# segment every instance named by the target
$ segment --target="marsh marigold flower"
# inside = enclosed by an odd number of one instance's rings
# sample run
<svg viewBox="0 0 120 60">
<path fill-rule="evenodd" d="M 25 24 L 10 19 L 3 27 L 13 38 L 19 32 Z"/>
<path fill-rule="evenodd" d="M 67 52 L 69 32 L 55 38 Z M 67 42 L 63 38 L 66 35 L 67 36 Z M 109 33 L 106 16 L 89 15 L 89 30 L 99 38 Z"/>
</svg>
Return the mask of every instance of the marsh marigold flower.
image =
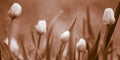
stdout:
<svg viewBox="0 0 120 60">
<path fill-rule="evenodd" d="M 109 25 L 113 25 L 111 24 L 115 23 L 115 21 L 114 12 L 112 8 L 107 8 L 104 10 L 103 19 L 104 24 Z"/>
<path fill-rule="evenodd" d="M 84 51 L 86 48 L 86 42 L 82 37 L 77 43 L 76 47 L 78 51 Z"/>
<path fill-rule="evenodd" d="M 13 18 L 15 18 L 21 15 L 22 11 L 22 8 L 20 4 L 18 3 L 13 3 L 13 4 L 10 8 L 8 12 L 9 16 Z"/>
<path fill-rule="evenodd" d="M 46 33 L 46 25 L 47 25 L 45 20 L 39 20 L 37 25 L 35 25 L 36 30 L 40 33 Z"/>
</svg>

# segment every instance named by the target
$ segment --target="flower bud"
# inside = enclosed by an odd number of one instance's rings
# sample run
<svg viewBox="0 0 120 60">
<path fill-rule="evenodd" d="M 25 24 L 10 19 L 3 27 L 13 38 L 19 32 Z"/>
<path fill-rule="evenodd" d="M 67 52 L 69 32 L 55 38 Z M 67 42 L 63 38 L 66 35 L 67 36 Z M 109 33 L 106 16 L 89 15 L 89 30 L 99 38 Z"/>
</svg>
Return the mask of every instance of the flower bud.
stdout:
<svg viewBox="0 0 120 60">
<path fill-rule="evenodd" d="M 70 31 L 66 31 L 62 33 L 60 37 L 60 38 L 62 42 L 67 42 L 69 39 L 70 35 Z"/>
<path fill-rule="evenodd" d="M 112 8 L 106 8 L 103 15 L 103 21 L 105 25 L 113 25 L 111 24 L 115 23 L 115 21 L 114 12 Z"/>
<path fill-rule="evenodd" d="M 10 47 L 11 51 L 15 52 L 19 51 L 19 46 L 15 38 L 12 37 L 10 43 Z"/>
<path fill-rule="evenodd" d="M 78 51 L 85 51 L 86 47 L 86 42 L 82 37 L 77 43 L 76 47 Z"/>
<path fill-rule="evenodd" d="M 5 38 L 4 42 L 7 46 L 8 44 L 8 38 Z"/>
<path fill-rule="evenodd" d="M 20 4 L 18 3 L 13 3 L 13 5 L 11 6 L 9 11 L 8 12 L 9 16 L 13 18 L 16 18 L 21 15 L 22 11 L 22 8 Z"/>
<path fill-rule="evenodd" d="M 44 20 L 39 20 L 37 25 L 35 25 L 36 30 L 40 33 L 46 33 L 46 21 Z"/>
</svg>

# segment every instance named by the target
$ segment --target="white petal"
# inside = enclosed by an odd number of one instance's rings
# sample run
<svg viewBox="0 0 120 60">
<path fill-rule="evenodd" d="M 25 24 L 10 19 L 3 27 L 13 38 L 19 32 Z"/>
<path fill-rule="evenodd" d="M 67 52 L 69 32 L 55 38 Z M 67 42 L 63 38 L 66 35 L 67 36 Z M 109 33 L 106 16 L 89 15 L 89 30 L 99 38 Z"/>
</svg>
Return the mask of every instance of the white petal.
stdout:
<svg viewBox="0 0 120 60">
<path fill-rule="evenodd" d="M 79 51 L 84 51 L 82 50 L 86 49 L 86 42 L 82 37 L 78 42 L 76 46 Z"/>
<path fill-rule="evenodd" d="M 70 35 L 70 32 L 68 31 L 66 31 L 62 33 L 60 37 L 61 41 L 65 42 L 69 39 Z"/>
<path fill-rule="evenodd" d="M 46 21 L 44 20 L 39 20 L 38 23 L 35 28 L 36 28 L 38 32 L 42 33 L 46 33 Z"/>
<path fill-rule="evenodd" d="M 13 3 L 13 5 L 11 6 L 9 11 L 8 12 L 11 17 L 16 17 L 20 16 L 22 12 L 22 8 L 20 4 L 18 3 Z"/>
<path fill-rule="evenodd" d="M 11 38 L 10 45 L 10 47 L 11 51 L 16 52 L 19 50 L 19 46 L 16 39 L 15 38 Z"/>
<path fill-rule="evenodd" d="M 114 12 L 112 8 L 106 8 L 103 15 L 103 20 L 104 24 L 109 25 L 113 24 L 115 21 Z"/>
</svg>

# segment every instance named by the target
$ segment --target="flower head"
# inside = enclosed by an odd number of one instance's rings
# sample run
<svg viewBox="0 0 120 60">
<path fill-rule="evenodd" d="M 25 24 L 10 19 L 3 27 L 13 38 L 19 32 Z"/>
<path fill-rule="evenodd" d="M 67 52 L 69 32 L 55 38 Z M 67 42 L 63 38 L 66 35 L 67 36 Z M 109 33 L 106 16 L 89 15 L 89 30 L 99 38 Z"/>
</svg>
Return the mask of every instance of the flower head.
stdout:
<svg viewBox="0 0 120 60">
<path fill-rule="evenodd" d="M 82 37 L 77 43 L 76 47 L 78 51 L 84 51 L 86 48 L 86 42 Z"/>
<path fill-rule="evenodd" d="M 35 25 L 36 30 L 40 33 L 46 33 L 46 21 L 44 20 L 39 20 L 37 25 Z"/>
<path fill-rule="evenodd" d="M 16 39 L 12 37 L 10 43 L 10 47 L 11 51 L 15 52 L 19 51 L 19 46 Z"/>
<path fill-rule="evenodd" d="M 15 18 L 21 15 L 22 11 L 22 8 L 20 4 L 18 3 L 13 3 L 13 5 L 11 6 L 9 11 L 8 12 L 9 16 L 13 18 Z"/>
<path fill-rule="evenodd" d="M 68 40 L 70 36 L 70 31 L 66 31 L 62 33 L 60 37 L 61 41 L 64 42 L 68 41 Z"/>
<path fill-rule="evenodd" d="M 109 25 L 113 25 L 111 24 L 115 23 L 115 21 L 114 12 L 112 8 L 107 8 L 104 10 L 103 19 L 104 24 Z"/>
</svg>

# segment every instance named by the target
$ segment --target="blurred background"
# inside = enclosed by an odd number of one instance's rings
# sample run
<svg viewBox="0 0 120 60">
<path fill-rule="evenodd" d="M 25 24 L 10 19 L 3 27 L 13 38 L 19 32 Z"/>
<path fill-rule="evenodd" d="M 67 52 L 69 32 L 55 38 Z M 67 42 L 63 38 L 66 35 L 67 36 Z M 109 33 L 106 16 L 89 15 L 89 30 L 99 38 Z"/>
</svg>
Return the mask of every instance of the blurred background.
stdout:
<svg viewBox="0 0 120 60">
<path fill-rule="evenodd" d="M 28 50 L 32 49 L 33 47 L 33 43 L 30 42 L 32 42 L 31 37 L 30 31 L 34 28 L 34 25 L 36 25 L 38 21 L 38 20 L 43 19 L 47 20 L 47 24 L 49 25 L 49 23 L 54 16 L 60 11 L 62 10 L 63 12 L 60 16 L 55 23 L 54 30 L 53 34 L 55 35 L 55 39 L 53 44 L 54 47 L 52 47 L 57 49 L 57 45 L 58 47 L 59 45 L 59 43 L 56 45 L 55 41 L 56 42 L 58 42 L 60 41 L 56 38 L 59 38 L 60 34 L 67 30 L 71 23 L 74 18 L 75 15 L 78 9 L 79 9 L 79 16 L 78 16 L 76 25 L 75 29 L 75 33 L 76 35 L 78 34 L 81 38 L 82 36 L 82 22 L 85 18 L 86 20 L 86 6 L 89 5 L 90 10 L 90 18 L 91 22 L 90 22 L 92 26 L 92 29 L 94 32 L 95 37 L 98 33 L 99 28 L 100 28 L 103 23 L 102 18 L 104 10 L 104 9 L 109 7 L 114 9 L 113 10 L 115 11 L 116 8 L 119 1 L 120 0 L 0 0 L 0 42 L 4 40 L 5 40 L 6 36 L 7 38 L 6 29 L 7 31 L 10 25 L 10 20 L 11 20 L 9 16 L 8 15 L 8 11 L 10 7 L 14 2 L 18 2 L 23 8 L 23 11 L 21 16 L 13 21 L 12 28 L 12 34 L 10 34 L 14 37 L 17 37 L 19 33 L 20 34 L 23 34 L 25 38 L 25 44 Z M 120 42 L 120 25 L 119 27 L 120 21 L 118 21 L 118 23 L 114 32 L 113 37 L 112 35 L 112 40 L 114 40 L 116 44 L 116 46 L 120 46 L 119 42 Z M 37 38 L 37 35 L 36 36 Z"/>
</svg>

